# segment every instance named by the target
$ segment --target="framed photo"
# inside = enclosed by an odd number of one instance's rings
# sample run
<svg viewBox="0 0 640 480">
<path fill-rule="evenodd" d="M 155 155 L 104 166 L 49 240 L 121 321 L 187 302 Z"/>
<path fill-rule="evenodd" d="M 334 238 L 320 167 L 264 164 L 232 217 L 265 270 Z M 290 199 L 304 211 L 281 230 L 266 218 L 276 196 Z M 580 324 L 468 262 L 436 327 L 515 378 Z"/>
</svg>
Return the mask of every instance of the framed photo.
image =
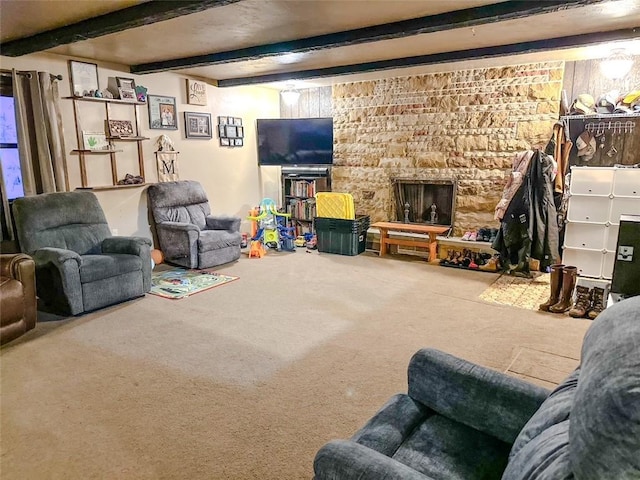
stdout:
<svg viewBox="0 0 640 480">
<path fill-rule="evenodd" d="M 227 124 L 230 125 L 234 125 L 234 117 L 229 117 L 231 116 L 227 117 Z"/>
<path fill-rule="evenodd" d="M 208 139 L 212 138 L 211 118 L 211 114 L 207 113 L 188 112 L 184 112 L 185 120 L 185 130 L 186 138 L 195 138 Z"/>
<path fill-rule="evenodd" d="M 69 60 L 69 67 L 71 91 L 73 96 L 83 96 L 88 95 L 92 91 L 99 90 L 98 71 L 97 64 L 77 61 L 73 60 Z"/>
<path fill-rule="evenodd" d="M 221 138 L 225 138 L 225 131 L 226 125 L 218 125 L 218 137 Z"/>
<path fill-rule="evenodd" d="M 178 129 L 176 112 L 176 104 L 175 97 L 152 95 L 148 95 L 147 100 L 149 115 L 149 129 L 157 129 L 176 130 Z"/>
<path fill-rule="evenodd" d="M 108 150 L 110 146 L 107 140 L 105 132 L 96 132 L 82 131 L 83 143 L 83 148 L 86 150 Z"/>
<path fill-rule="evenodd" d="M 236 129 L 237 133 L 237 137 L 239 138 L 243 138 L 244 136 L 244 130 L 242 126 L 237 126 Z"/>
<path fill-rule="evenodd" d="M 237 126 L 241 126 L 242 124 L 242 120 L 243 119 L 236 117 L 233 118 L 233 122 L 232 124 Z"/>
<path fill-rule="evenodd" d="M 129 137 L 134 136 L 133 126 L 131 121 L 127 120 L 109 120 L 107 125 L 110 138 L 111 137 Z"/>
<path fill-rule="evenodd" d="M 188 79 L 186 80 L 187 90 L 187 103 L 194 105 L 200 105 L 207 106 L 206 83 Z"/>
<path fill-rule="evenodd" d="M 243 139 L 241 138 L 236 138 L 234 141 L 234 145 L 237 146 L 243 146 Z"/>
<path fill-rule="evenodd" d="M 227 125 L 227 118 L 229 117 L 223 116 L 218 116 L 218 124 L 222 126 L 223 125 Z"/>
<path fill-rule="evenodd" d="M 128 101 L 134 102 L 138 101 L 137 96 L 135 90 L 130 88 L 118 87 L 119 97 L 120 99 Z"/>
<path fill-rule="evenodd" d="M 238 136 L 237 133 L 237 127 L 232 125 L 226 125 L 225 130 L 225 137 L 230 138 L 235 138 Z"/>
<path fill-rule="evenodd" d="M 128 78 L 119 77 L 115 77 L 118 88 L 122 88 L 135 90 L 136 87 L 134 79 Z"/>
<path fill-rule="evenodd" d="M 223 146 L 230 146 L 230 139 L 228 138 L 220 138 L 220 145 Z"/>
</svg>

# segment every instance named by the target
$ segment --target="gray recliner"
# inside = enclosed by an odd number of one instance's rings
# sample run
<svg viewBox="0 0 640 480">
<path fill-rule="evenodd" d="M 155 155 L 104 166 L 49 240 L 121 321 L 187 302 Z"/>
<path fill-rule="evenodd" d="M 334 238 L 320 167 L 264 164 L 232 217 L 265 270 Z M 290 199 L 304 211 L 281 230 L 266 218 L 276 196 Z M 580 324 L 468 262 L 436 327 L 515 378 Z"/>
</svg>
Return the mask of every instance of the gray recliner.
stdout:
<svg viewBox="0 0 640 480">
<path fill-rule="evenodd" d="M 143 237 L 113 237 L 103 211 L 95 195 L 91 192 L 77 191 L 45 194 L 16 199 L 13 204 L 13 212 L 21 251 L 32 256 L 36 266 L 36 289 L 42 308 L 56 313 L 76 315 L 144 295 L 151 288 L 151 261 L 150 252 L 151 240 Z"/>
<path fill-rule="evenodd" d="M 548 480 L 628 480 L 640 478 L 640 296 L 612 305 L 598 316 L 586 334 L 583 345 L 580 366 L 552 392 L 520 380 L 432 349 L 422 349 L 414 355 L 408 368 L 408 393 L 395 396 L 349 440 L 334 440 L 322 447 L 316 455 L 314 466 L 316 480 L 429 480 L 459 479 Z"/>
<path fill-rule="evenodd" d="M 188 180 L 189 181 L 163 182 L 148 187 L 148 204 L 153 216 L 159 246 L 167 262 L 188 268 L 202 269 L 216 266 L 237 260 L 240 256 L 241 235 L 239 231 L 241 221 L 239 217 L 211 215 L 210 205 L 206 194 L 200 182 Z"/>
</svg>

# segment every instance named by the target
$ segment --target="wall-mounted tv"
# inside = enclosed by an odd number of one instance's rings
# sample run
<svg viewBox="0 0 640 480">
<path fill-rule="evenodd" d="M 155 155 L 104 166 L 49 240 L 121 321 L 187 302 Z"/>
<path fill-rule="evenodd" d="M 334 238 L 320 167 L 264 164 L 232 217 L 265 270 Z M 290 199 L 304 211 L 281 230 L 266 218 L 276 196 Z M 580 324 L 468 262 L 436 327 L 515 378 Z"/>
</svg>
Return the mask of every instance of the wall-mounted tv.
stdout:
<svg viewBox="0 0 640 480">
<path fill-rule="evenodd" d="M 299 118 L 295 119 L 257 119 L 258 152 L 258 162 L 260 166 L 277 165 L 322 165 L 333 164 L 333 118 Z"/>
</svg>

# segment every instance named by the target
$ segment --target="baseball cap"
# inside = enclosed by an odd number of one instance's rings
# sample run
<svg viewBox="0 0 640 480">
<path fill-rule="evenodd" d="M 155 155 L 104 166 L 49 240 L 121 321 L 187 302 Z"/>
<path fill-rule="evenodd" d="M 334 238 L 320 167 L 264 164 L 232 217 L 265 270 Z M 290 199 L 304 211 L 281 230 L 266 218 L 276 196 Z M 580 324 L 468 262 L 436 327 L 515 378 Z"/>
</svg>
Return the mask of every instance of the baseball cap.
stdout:
<svg viewBox="0 0 640 480">
<path fill-rule="evenodd" d="M 578 150 L 578 156 L 582 158 L 583 161 L 588 161 L 592 159 L 596 151 L 596 142 L 595 137 L 590 133 L 585 131 L 576 139 L 576 146 Z"/>
<path fill-rule="evenodd" d="M 607 114 L 611 114 L 615 109 L 615 98 L 608 94 L 600 96 L 596 104 L 596 109 L 597 113 Z"/>
<path fill-rule="evenodd" d="M 589 94 L 579 94 L 573 103 L 570 111 L 574 114 L 581 114 L 586 115 L 595 113 L 595 101 L 593 97 Z"/>
</svg>

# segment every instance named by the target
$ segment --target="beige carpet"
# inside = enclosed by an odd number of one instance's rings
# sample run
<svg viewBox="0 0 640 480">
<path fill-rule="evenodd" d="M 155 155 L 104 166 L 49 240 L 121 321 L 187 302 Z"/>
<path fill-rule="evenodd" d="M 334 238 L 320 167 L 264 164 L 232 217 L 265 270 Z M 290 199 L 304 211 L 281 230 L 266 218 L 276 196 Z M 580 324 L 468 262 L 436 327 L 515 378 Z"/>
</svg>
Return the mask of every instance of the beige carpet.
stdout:
<svg viewBox="0 0 640 480">
<path fill-rule="evenodd" d="M 347 438 L 393 394 L 406 390 L 406 370 L 409 357 L 420 347 L 432 346 L 510 374 L 540 377 L 535 368 L 536 357 L 522 352 L 546 352 L 545 367 L 557 373 L 571 366 L 552 358 L 578 358 L 582 337 L 590 322 L 485 302 L 478 297 L 495 280 L 497 275 L 432 266 L 421 260 L 381 259 L 371 254 L 349 257 L 300 250 L 294 253 L 270 253 L 262 259 L 242 259 L 217 271 L 241 278 L 227 285 L 173 302 L 152 295 L 81 317 L 39 323 L 35 330 L 1 349 L 1 475 L 3 479 L 311 479 L 313 458 L 319 447 L 332 438 Z"/>
</svg>

